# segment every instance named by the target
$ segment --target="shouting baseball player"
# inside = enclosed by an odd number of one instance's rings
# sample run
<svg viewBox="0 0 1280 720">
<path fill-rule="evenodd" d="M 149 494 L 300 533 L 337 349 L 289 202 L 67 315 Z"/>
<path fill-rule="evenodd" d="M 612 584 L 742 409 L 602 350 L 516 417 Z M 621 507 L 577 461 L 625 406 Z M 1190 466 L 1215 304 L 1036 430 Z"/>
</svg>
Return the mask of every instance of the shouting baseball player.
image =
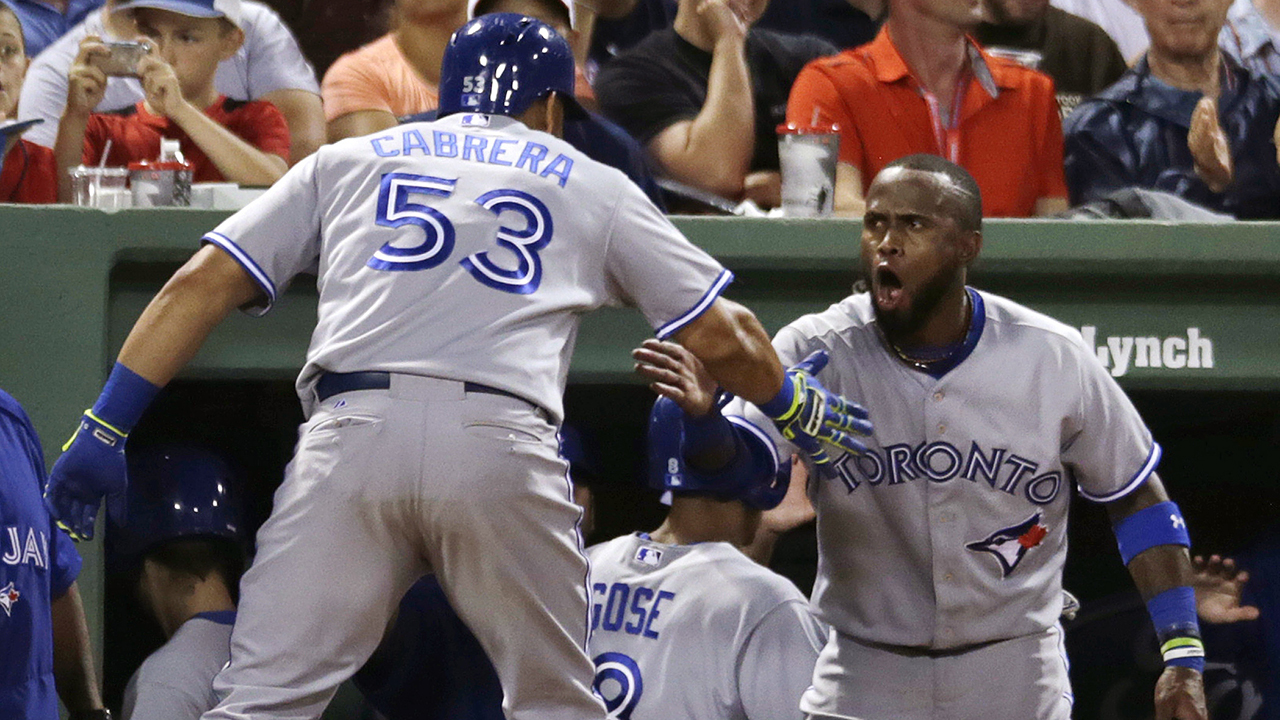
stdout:
<svg viewBox="0 0 1280 720">
<path fill-rule="evenodd" d="M 810 612 L 808 599 L 788 580 L 748 558 L 737 548 L 751 543 L 764 511 L 777 507 L 787 492 L 786 470 L 779 464 L 773 443 L 762 434 L 743 432 L 743 456 L 753 456 L 767 472 L 702 472 L 686 461 L 683 414 L 675 402 L 664 397 L 655 402 L 649 425 L 649 483 L 653 488 L 672 492 L 671 509 L 663 524 L 651 533 L 633 533 L 589 548 L 592 567 L 593 631 L 589 646 L 596 665 L 596 687 L 613 717 L 622 720 L 666 720 L 676 718 L 707 720 L 773 720 L 798 716 L 799 698 L 811 682 L 812 670 L 827 633 Z"/>
<path fill-rule="evenodd" d="M 507 13 L 471 20 L 453 35 L 443 57 L 439 121 L 411 124 L 325 146 L 298 164 L 262 197 L 218 226 L 143 312 L 121 350 L 115 369 L 51 474 L 46 496 L 54 515 L 81 537 L 89 537 L 100 501 L 123 493 L 125 438 L 157 391 L 173 377 L 232 308 L 266 313 L 297 274 L 318 268 L 318 321 L 297 386 L 307 419 L 242 585 L 230 663 L 214 680 L 221 702 L 205 719 L 314 718 L 377 645 L 395 605 L 419 576 L 434 571 L 447 597 L 492 660 L 502 682 L 509 719 L 601 718 L 606 710 L 591 690 L 594 669 L 585 649 L 588 632 L 587 564 L 555 435 L 579 315 L 604 304 L 638 306 L 661 337 L 675 337 L 698 357 L 723 387 L 776 412 L 781 428 L 804 444 L 855 447 L 846 433 L 860 427 L 859 410 L 828 394 L 804 370 L 783 370 L 760 324 L 748 310 L 718 297 L 732 275 L 684 238 L 623 174 L 592 161 L 558 138 L 564 115 L 581 112 L 573 98 L 574 61 L 566 42 L 540 21 Z"/>
<path fill-rule="evenodd" d="M 861 244 L 862 268 L 868 288 L 820 313 L 803 317 L 781 330 L 773 342 L 784 362 L 800 362 L 814 373 L 831 357 L 823 378 L 830 388 L 868 407 L 876 424 L 866 452 L 846 455 L 822 467 L 812 495 L 818 516 L 819 568 L 813 599 L 820 617 L 834 628 L 800 707 L 812 717 L 911 720 L 946 717 L 995 720 L 1064 719 L 1071 715 L 1071 692 L 1059 623 L 1070 489 L 1107 506 L 1123 558 L 1150 609 L 1167 667 L 1155 686 L 1157 719 L 1204 720 L 1203 651 L 1196 619 L 1186 523 L 1154 473 L 1161 451 L 1135 409 L 1075 330 L 1005 299 L 966 286 L 967 270 L 982 246 L 980 190 L 967 171 L 938 157 L 918 155 L 894 161 L 876 177 L 869 190 Z M 644 373 L 664 393 L 686 367 L 652 340 L 636 353 Z M 739 402 L 729 408 L 771 431 L 755 408 Z"/>
</svg>

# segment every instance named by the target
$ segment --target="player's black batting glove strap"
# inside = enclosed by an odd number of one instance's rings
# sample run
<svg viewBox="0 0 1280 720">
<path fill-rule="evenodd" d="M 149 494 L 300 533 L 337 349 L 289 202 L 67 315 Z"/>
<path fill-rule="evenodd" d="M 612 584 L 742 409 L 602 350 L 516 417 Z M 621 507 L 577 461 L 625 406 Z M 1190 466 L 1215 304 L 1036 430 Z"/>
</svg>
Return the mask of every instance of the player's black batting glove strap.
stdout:
<svg viewBox="0 0 1280 720">
<path fill-rule="evenodd" d="M 773 420 L 783 436 L 808 454 L 816 465 L 828 464 L 832 461 L 824 446 L 831 446 L 846 453 L 861 454 L 867 451 L 866 446 L 852 435 L 868 436 L 874 431 L 866 409 L 827 390 L 816 377 L 829 361 L 827 351 L 817 350 L 785 373 L 784 384 L 790 384 L 790 404 L 775 415 L 769 411 L 781 409 L 776 407 L 762 408 Z M 785 385 L 780 397 L 788 394 Z"/>
<path fill-rule="evenodd" d="M 127 485 L 126 464 L 124 448 L 127 434 L 100 419 L 90 410 L 85 412 L 76 431 L 63 447 L 64 452 L 55 463 L 46 486 L 44 496 L 46 506 L 57 522 L 75 541 L 92 540 L 98 509 L 105 495 L 108 500 L 108 510 L 112 517 L 123 523 L 125 490 Z"/>
</svg>

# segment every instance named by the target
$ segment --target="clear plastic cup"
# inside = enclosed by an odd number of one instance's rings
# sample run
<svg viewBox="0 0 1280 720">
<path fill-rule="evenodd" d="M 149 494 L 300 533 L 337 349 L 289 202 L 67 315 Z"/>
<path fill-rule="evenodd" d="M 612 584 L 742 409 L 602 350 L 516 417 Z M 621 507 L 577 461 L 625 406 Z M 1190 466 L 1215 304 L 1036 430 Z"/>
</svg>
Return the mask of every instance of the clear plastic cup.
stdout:
<svg viewBox="0 0 1280 720">
<path fill-rule="evenodd" d="M 834 211 L 834 197 L 840 137 L 838 127 L 831 125 L 804 126 L 784 123 L 777 128 L 781 177 L 781 194 L 783 215 L 789 217 L 818 217 L 831 215 Z"/>
<path fill-rule="evenodd" d="M 131 196 L 127 188 L 128 178 L 128 171 L 124 168 L 85 166 L 78 166 L 68 170 L 72 186 L 72 202 L 77 206 L 94 207 L 106 210 L 115 210 L 131 206 Z"/>
</svg>

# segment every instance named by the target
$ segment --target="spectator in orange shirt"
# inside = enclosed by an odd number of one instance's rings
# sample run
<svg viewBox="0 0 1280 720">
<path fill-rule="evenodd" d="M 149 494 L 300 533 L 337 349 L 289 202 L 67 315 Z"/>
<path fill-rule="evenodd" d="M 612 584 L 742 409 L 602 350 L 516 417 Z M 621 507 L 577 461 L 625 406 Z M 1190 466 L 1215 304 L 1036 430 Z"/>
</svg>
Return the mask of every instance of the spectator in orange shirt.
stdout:
<svg viewBox="0 0 1280 720">
<path fill-rule="evenodd" d="M 913 153 L 927 153 L 946 157 L 969 170 L 981 187 L 984 217 L 1020 217 L 1054 214 L 1068 208 L 1063 166 L 1063 137 L 1052 80 L 1042 74 L 985 53 L 968 35 L 983 18 L 981 0 L 890 0 L 890 14 L 885 26 L 873 43 L 810 63 L 797 77 L 788 102 L 787 121 L 803 125 L 833 123 L 839 126 L 841 139 L 835 206 L 840 214 L 861 215 L 869 182 L 890 162 Z"/>
<path fill-rule="evenodd" d="M 325 73 L 321 87 L 329 142 L 364 135 L 394 127 L 399 118 L 437 108 L 437 88 L 444 49 L 453 32 L 467 21 L 467 0 L 395 0 L 393 11 L 393 30 L 370 44 L 343 55 Z"/>
<path fill-rule="evenodd" d="M 285 173 L 290 150 L 290 134 L 282 113 L 267 101 L 234 102 L 216 92 L 214 79 L 219 63 L 234 54 L 244 39 L 238 24 L 239 0 L 157 0 L 127 0 L 115 12 L 133 12 L 139 30 L 154 47 L 137 65 L 146 98 L 123 113 L 91 113 L 105 92 L 106 76 L 93 60 L 110 52 L 95 35 L 81 42 L 80 52 L 69 72 L 68 99 L 54 148 L 59 170 L 59 198 L 70 199 L 70 184 L 65 171 L 77 163 L 98 164 L 109 140 L 112 144 L 106 163 L 114 167 L 158 157 L 160 138 L 178 138 L 183 155 L 193 166 L 193 178 L 196 182 L 226 180 L 245 185 L 269 186 Z"/>
<path fill-rule="evenodd" d="M 0 171 L 0 203 L 51 203 L 57 201 L 56 168 L 52 151 L 20 138 L 20 128 L 14 128 L 9 132 L 0 131 L 0 140 L 3 144 L 3 167 Z M 20 19 L 10 7 L 0 3 L 0 122 L 11 120 L 16 116 L 17 105 L 29 59 L 25 52 L 25 42 Z"/>
</svg>

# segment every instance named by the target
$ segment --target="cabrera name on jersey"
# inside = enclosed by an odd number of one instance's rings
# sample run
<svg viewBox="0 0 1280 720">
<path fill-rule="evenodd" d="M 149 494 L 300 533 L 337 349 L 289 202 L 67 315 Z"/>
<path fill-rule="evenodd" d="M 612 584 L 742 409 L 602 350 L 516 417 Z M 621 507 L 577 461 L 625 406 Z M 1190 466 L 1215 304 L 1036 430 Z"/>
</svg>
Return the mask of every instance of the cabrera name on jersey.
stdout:
<svg viewBox="0 0 1280 720">
<path fill-rule="evenodd" d="M 531 129 L 509 117 L 458 113 L 433 122 L 414 123 L 325 146 L 296 165 L 263 195 L 203 238 L 228 252 L 263 289 L 253 311 L 265 312 L 297 273 L 319 271 L 318 320 L 297 389 L 308 415 L 314 398 L 310 388 L 322 372 L 386 371 L 482 383 L 530 400 L 558 417 L 580 315 L 603 305 L 637 306 L 660 336 L 669 336 L 697 317 L 732 279 L 732 274 L 687 240 L 623 173 L 593 160 L 555 136 Z"/>
<path fill-rule="evenodd" d="M 447 130 L 409 127 L 395 134 L 373 136 L 367 139 L 377 156 L 387 158 L 395 157 L 432 156 L 440 158 L 459 158 L 466 161 L 523 169 L 542 178 L 554 179 L 562 188 L 568 183 L 575 161 L 566 154 L 553 152 L 544 144 L 533 140 L 515 140 L 507 138 L 490 138 L 471 133 L 458 133 Z M 490 127 L 491 116 L 482 114 L 468 114 L 461 117 L 462 128 Z"/>
</svg>

